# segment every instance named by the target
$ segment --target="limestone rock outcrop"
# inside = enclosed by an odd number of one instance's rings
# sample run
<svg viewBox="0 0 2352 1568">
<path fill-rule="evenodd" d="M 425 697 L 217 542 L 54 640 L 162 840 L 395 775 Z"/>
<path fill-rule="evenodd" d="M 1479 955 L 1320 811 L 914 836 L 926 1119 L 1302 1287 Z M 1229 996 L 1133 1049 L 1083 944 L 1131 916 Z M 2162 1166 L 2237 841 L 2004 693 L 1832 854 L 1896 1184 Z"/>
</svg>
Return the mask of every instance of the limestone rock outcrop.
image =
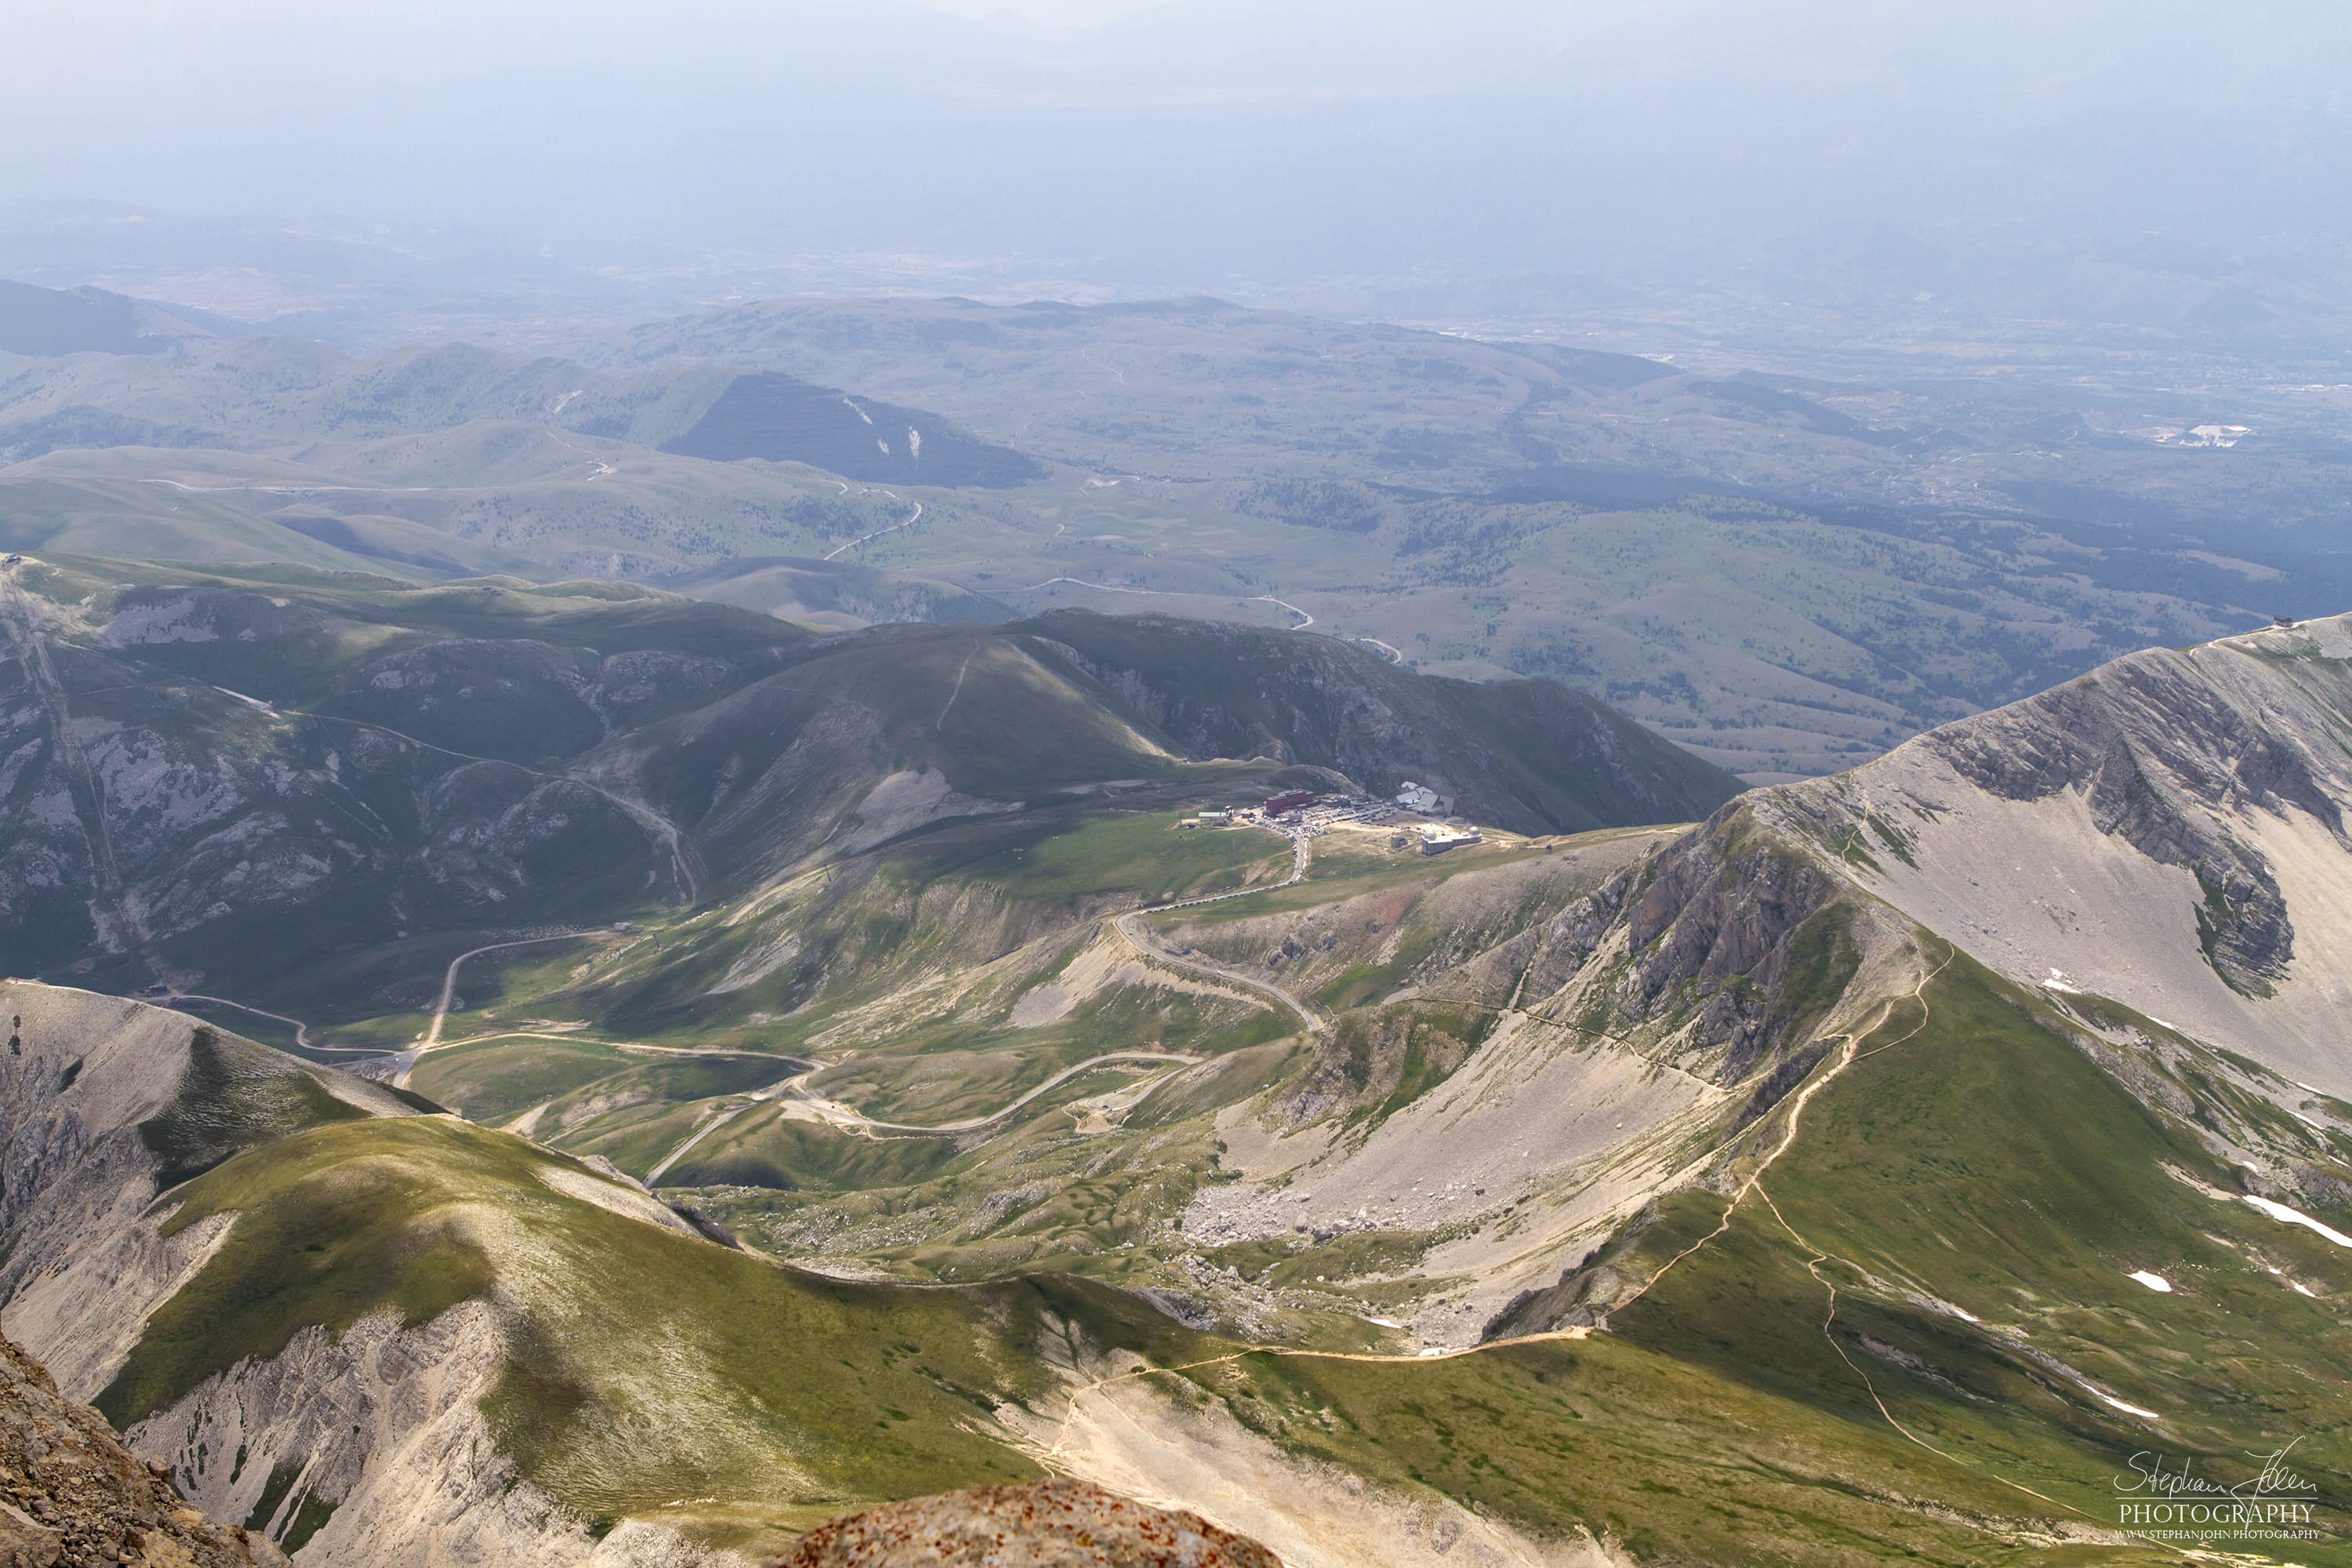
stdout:
<svg viewBox="0 0 2352 1568">
<path fill-rule="evenodd" d="M 1012 1568 L 1281 1568 L 1278 1557 L 1255 1542 L 1220 1529 L 1196 1515 L 1150 1507 L 1085 1481 L 1061 1479 L 1014 1486 L 984 1487 L 893 1503 L 831 1521 L 811 1532 L 772 1568 L 931 1568 L 950 1564 Z"/>
</svg>

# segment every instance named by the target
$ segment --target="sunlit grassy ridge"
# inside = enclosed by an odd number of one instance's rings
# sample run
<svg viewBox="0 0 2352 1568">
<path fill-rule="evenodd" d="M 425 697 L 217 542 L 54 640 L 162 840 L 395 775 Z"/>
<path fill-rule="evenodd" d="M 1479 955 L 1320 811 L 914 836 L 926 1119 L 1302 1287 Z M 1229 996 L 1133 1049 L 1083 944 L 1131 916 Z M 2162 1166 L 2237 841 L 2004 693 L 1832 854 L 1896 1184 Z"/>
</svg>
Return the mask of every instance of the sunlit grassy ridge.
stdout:
<svg viewBox="0 0 2352 1568">
<path fill-rule="evenodd" d="M 553 1191 L 541 1173 L 571 1163 L 508 1136 L 433 1119 L 339 1126 L 295 1135 L 230 1162 L 176 1194 L 173 1227 L 224 1211 L 237 1215 L 226 1245 L 155 1318 L 100 1404 L 118 1423 L 134 1422 L 245 1357 L 275 1355 L 306 1324 L 337 1331 L 385 1306 L 415 1323 L 469 1297 L 492 1298 L 511 1313 L 509 1370 L 490 1403 L 492 1422 L 530 1474 L 588 1513 L 619 1514 L 719 1488 L 778 1508 L 1033 1472 L 1003 1446 L 969 1430 L 999 1401 L 1045 1386 L 1021 1346 L 1055 1291 L 1009 1284 L 984 1294 L 878 1290 L 795 1273 Z M 648 1334 L 663 1348 L 658 1375 L 643 1362 Z"/>
<path fill-rule="evenodd" d="M 1983 1474 L 2047 1495 L 2082 1521 L 2116 1523 L 2112 1481 L 2137 1451 L 2195 1456 L 2213 1475 L 2235 1479 L 2255 1456 L 2290 1444 L 2332 1510 L 2352 1503 L 2352 1450 L 2344 1441 L 2352 1343 L 2332 1306 L 2347 1267 L 2338 1248 L 2194 1184 L 2233 1193 L 2237 1178 L 2200 1137 L 2206 1110 L 2166 1117 L 2126 1091 L 2064 1037 L 2066 1020 L 1958 955 L 1917 1003 L 1900 1006 L 1860 1044 L 1866 1052 L 1811 1101 L 1798 1138 L 1731 1215 L 1727 1230 L 1672 1267 L 1609 1324 L 1623 1339 L 1864 1428 L 1903 1429 Z M 1677 1196 L 1608 1264 L 1628 1280 L 1645 1279 L 1719 1224 L 1724 1198 L 1696 1190 Z M 2349 1561 L 2342 1547 L 2294 1544 L 2296 1561 Z M 2160 1275 L 2173 1289 L 2159 1295 L 2129 1277 L 2137 1269 Z"/>
<path fill-rule="evenodd" d="M 415 1321 L 468 1296 L 497 1301 L 508 1321 L 508 1365 L 485 1410 L 523 1474 L 589 1521 L 635 1514 L 671 1519 L 714 1537 L 795 1527 L 856 1502 L 1034 1473 L 1034 1459 L 992 1423 L 1002 1403 L 1026 1405 L 1051 1428 L 1069 1398 L 1050 1363 L 1097 1366 L 1113 1350 L 1193 1371 L 1152 1381 L 1158 1391 L 1223 1413 L 1282 1452 L 1336 1464 L 1410 1495 L 1425 1487 L 1540 1536 L 1609 1535 L 1650 1561 L 1998 1562 L 1977 1521 L 2035 1518 L 2032 1501 L 1910 1445 L 1825 1385 L 1760 1386 L 1750 1371 L 1654 1343 L 1654 1335 L 1499 1351 L 1443 1363 L 1379 1364 L 1258 1355 L 1220 1361 L 1242 1347 L 1183 1331 L 1118 1291 L 1049 1275 L 952 1290 L 848 1284 L 801 1274 L 557 1194 L 541 1174 L 561 1159 L 510 1138 L 440 1120 L 322 1127 L 239 1157 L 186 1189 L 174 1223 L 234 1209 L 229 1242 L 154 1321 L 102 1404 L 117 1420 L 136 1419 L 242 1356 L 272 1354 L 304 1323 L 336 1328 L 389 1306 Z M 2045 1437 L 2032 1458 L 2052 1471 L 2084 1464 L 2080 1451 Z M 1815 1321 L 1788 1285 L 1793 1336 Z M 677 1499 L 718 1499 L 681 1512 Z"/>
</svg>

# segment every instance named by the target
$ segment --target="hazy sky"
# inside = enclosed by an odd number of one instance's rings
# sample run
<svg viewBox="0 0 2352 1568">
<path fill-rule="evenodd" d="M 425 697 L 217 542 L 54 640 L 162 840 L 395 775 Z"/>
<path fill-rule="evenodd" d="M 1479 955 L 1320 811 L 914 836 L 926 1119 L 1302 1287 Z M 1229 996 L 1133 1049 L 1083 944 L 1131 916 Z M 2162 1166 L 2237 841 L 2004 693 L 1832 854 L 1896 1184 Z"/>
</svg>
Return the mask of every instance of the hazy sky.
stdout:
<svg viewBox="0 0 2352 1568">
<path fill-rule="evenodd" d="M 99 199 L 192 213 L 263 213 L 493 226 L 576 253 L 663 255 L 706 247 L 1045 258 L 1146 281 L 1563 269 L 1818 226 L 1878 224 L 2234 246 L 2288 232 L 2344 238 L 2352 221 L 2352 5 L 2165 0 L 1187 0 L 1150 7 L 1124 0 L 1 0 L 0 199 Z M 1035 27 L 987 20 L 1007 7 Z"/>
<path fill-rule="evenodd" d="M 1166 4 L 1170 0 L 917 0 L 927 8 L 971 19 L 985 19 L 1007 16 L 1035 26 L 1050 28 L 1087 28 L 1125 18 Z"/>
</svg>

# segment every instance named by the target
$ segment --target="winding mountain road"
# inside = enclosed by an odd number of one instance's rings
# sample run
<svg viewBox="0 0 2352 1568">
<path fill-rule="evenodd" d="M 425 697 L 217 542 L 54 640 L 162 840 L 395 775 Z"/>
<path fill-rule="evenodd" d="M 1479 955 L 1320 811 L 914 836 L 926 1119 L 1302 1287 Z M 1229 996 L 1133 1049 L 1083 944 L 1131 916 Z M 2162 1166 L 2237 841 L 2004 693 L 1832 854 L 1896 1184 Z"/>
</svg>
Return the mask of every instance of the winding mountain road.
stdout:
<svg viewBox="0 0 2352 1568">
<path fill-rule="evenodd" d="M 725 1110 L 705 1123 L 673 1149 L 647 1173 L 643 1184 L 649 1189 L 683 1156 L 711 1132 L 750 1109 L 754 1101 L 748 1101 Z"/>
<path fill-rule="evenodd" d="M 586 457 L 595 466 L 595 471 L 589 475 L 586 481 L 591 483 L 607 477 L 616 471 L 614 465 L 604 460 L 592 450 L 579 446 L 550 428 L 549 435 L 556 444 Z"/>
<path fill-rule="evenodd" d="M 1102 1054 L 1066 1068 L 989 1115 L 938 1124 L 912 1124 L 872 1120 L 849 1107 L 810 1092 L 804 1086 L 815 1068 L 750 1095 L 706 1122 L 669 1152 L 644 1179 L 649 1188 L 694 1147 L 719 1127 L 759 1104 L 789 1100 L 813 1112 L 818 1121 L 854 1131 L 922 1136 L 950 1136 L 979 1131 L 1004 1120 L 1063 1083 L 1103 1065 L 1121 1061 L 1139 1061 L 1171 1067 L 1193 1067 L 1206 1058 L 1179 1053 L 1124 1050 Z"/>
<path fill-rule="evenodd" d="M 409 1049 L 399 1054 L 404 1059 L 392 1081 L 395 1087 L 405 1088 L 418 1058 L 442 1046 L 441 1035 L 455 997 L 455 987 L 459 970 L 467 960 L 482 953 L 511 948 L 604 934 L 590 931 L 572 931 L 486 944 L 457 954 L 447 965 L 439 995 L 426 1030 Z"/>
<path fill-rule="evenodd" d="M 1291 875 L 1282 882 L 1150 906 L 1106 918 L 1115 931 L 1129 945 L 1149 960 L 1214 976 L 1271 997 L 1297 1015 L 1310 1034 L 1322 1032 L 1326 1023 L 1318 1014 L 1281 987 L 1213 962 L 1168 952 L 1140 937 L 1129 922 L 1143 916 L 1198 907 L 1288 888 L 1305 879 L 1311 859 L 1311 840 L 1304 831 L 1282 834 L 1292 842 L 1294 860 Z"/>
<path fill-rule="evenodd" d="M 1128 922 L 1139 914 L 1152 912 L 1140 910 L 1116 917 L 1112 923 L 1118 935 L 1142 956 L 1155 962 L 1203 973 L 1268 996 L 1295 1014 L 1310 1034 L 1322 1032 L 1326 1021 L 1305 1004 L 1278 986 L 1210 962 L 1168 952 L 1140 938 Z"/>
<path fill-rule="evenodd" d="M 314 1050 L 354 1050 L 362 1047 L 324 1047 L 314 1044 L 309 1037 L 308 1026 L 301 1020 L 226 998 L 201 994 L 173 990 L 166 996 L 165 1001 L 174 1004 L 184 1001 L 205 1003 L 226 1007 L 288 1025 L 294 1028 L 297 1047 Z M 373 1047 L 364 1047 L 369 1051 L 373 1052 Z"/>
<path fill-rule="evenodd" d="M 1267 602 L 1301 617 L 1297 625 L 1291 628 L 1295 631 L 1305 629 L 1316 623 L 1316 617 L 1301 608 L 1272 595 L 1255 595 L 1252 602 Z"/>
<path fill-rule="evenodd" d="M 821 558 L 828 563 L 847 551 L 857 547 L 876 538 L 913 526 L 923 516 L 924 508 L 921 502 L 913 502 L 913 513 L 901 523 L 860 536 L 835 548 Z M 886 489 L 883 493 L 896 500 L 904 500 Z"/>
</svg>

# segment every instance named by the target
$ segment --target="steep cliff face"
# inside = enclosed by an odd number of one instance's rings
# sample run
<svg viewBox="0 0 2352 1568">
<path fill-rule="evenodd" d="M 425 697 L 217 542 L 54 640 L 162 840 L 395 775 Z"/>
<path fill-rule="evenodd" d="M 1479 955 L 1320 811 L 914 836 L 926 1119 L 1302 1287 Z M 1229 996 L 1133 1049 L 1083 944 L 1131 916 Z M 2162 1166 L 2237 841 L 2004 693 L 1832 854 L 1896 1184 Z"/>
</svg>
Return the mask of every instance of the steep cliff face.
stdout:
<svg viewBox="0 0 2352 1568">
<path fill-rule="evenodd" d="M 1707 1076 L 1727 1086 L 1745 1080 L 1759 1063 L 1803 1036 L 1853 975 L 1860 959 L 1850 937 L 1851 910 L 1833 907 L 1842 890 L 1835 878 L 1807 856 L 1754 828 L 1753 820 L 1735 806 L 1660 854 L 1643 885 L 1622 893 L 1626 970 L 1606 994 L 1623 1019 L 1652 1025 L 1678 1018 L 1691 1019 L 1680 1042 L 1685 1052 L 1707 1059 Z"/>
<path fill-rule="evenodd" d="M 156 1195 L 236 1154 L 307 1127 L 366 1118 L 415 1115 L 416 1108 L 393 1092 L 341 1073 L 320 1069 L 157 1007 L 69 989 L 0 981 L 0 1019 L 9 1029 L 0 1065 L 0 1291 L 7 1331 L 48 1365 L 70 1396 L 89 1400 L 105 1386 L 130 1352 L 149 1312 L 192 1278 L 226 1230 L 218 1222 L 191 1226 L 167 1237 L 146 1217 Z"/>
<path fill-rule="evenodd" d="M 2352 846 L 2343 824 L 2352 783 L 2352 616 L 2170 651 L 2137 653 L 2040 697 L 1936 730 L 1849 773 L 1758 792 L 1550 921 L 1526 963 L 1530 984 L 1554 984 L 1586 1024 L 1656 1040 L 1741 1096 L 1715 1135 L 1738 1134 L 1822 1068 L 1860 1000 L 1902 996 L 1947 965 L 1978 960 L 2053 1005 L 2054 1029 L 2157 1114 L 2188 1119 L 2215 1157 L 2293 1202 L 2328 1201 L 2331 1179 L 2308 1176 L 2305 1131 L 2266 1131 L 2282 1103 L 2309 1130 L 2326 1092 L 2352 1090 L 2352 1061 L 2340 1044 L 2352 1026 Z M 1489 1326 L 1496 1333 L 1606 1320 L 1660 1262 L 1641 1234 L 1662 1217 L 1654 1207 L 1552 1286 L 1517 1300 Z M 2116 1016 L 2103 998 L 2124 1004 L 2144 1021 Z"/>
<path fill-rule="evenodd" d="M 2352 792 L 2352 617 L 2336 617 L 2175 651 L 2137 653 L 2044 695 L 1932 731 L 1847 774 L 1774 791 L 1758 813 L 1835 857 L 1856 883 L 2020 981 L 2104 994 L 2334 1092 L 2352 1092 L 2352 1063 L 2337 1044 L 2352 1026 L 2351 845 L 2343 816 Z"/>
</svg>

